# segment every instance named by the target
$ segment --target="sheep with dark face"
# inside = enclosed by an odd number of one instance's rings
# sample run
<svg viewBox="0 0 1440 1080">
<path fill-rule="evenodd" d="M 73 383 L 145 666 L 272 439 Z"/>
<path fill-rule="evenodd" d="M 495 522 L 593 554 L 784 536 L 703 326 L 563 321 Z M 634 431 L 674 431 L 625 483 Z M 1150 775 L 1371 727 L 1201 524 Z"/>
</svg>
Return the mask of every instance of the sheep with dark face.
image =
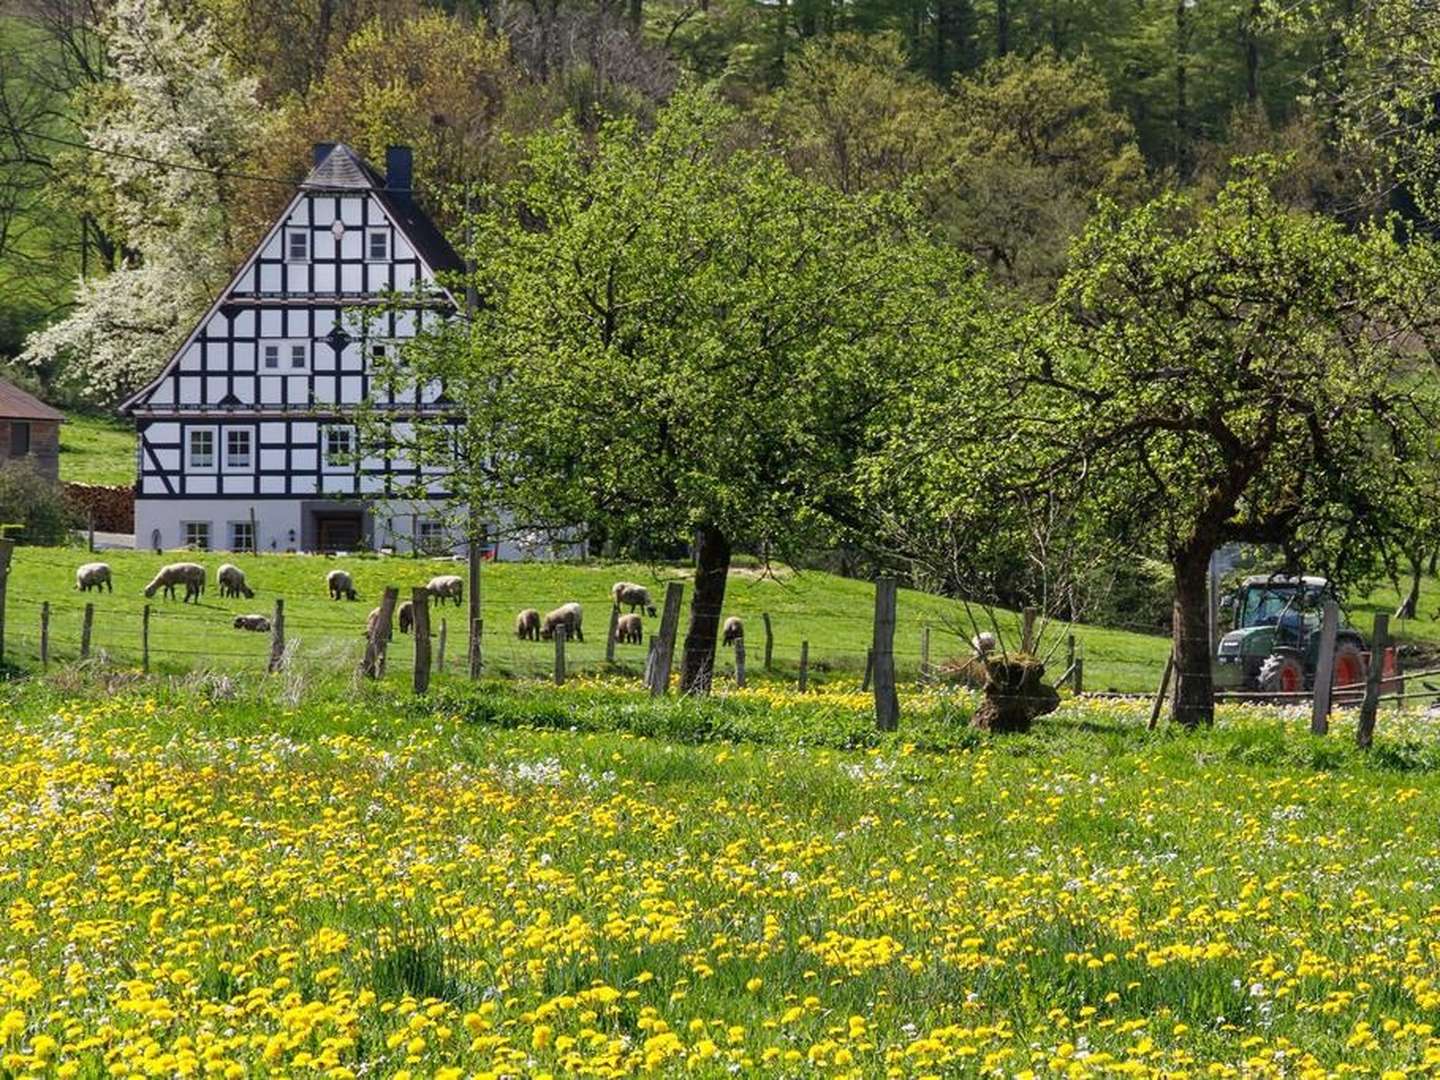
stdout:
<svg viewBox="0 0 1440 1080">
<path fill-rule="evenodd" d="M 163 566 L 144 590 L 144 595 L 148 598 L 152 597 L 163 588 L 167 599 L 174 599 L 177 586 L 184 585 L 185 594 L 182 602 L 198 602 L 205 589 L 206 575 L 204 567 L 197 563 L 183 562 Z"/>
<path fill-rule="evenodd" d="M 216 578 L 221 597 L 238 597 L 253 598 L 255 594 L 253 590 L 248 586 L 244 572 L 237 566 L 227 563 L 220 566 L 217 571 Z"/>
<path fill-rule="evenodd" d="M 574 602 L 570 602 L 548 613 L 543 617 L 541 625 L 541 637 L 546 640 L 552 639 L 558 628 L 564 627 L 567 639 L 583 642 L 582 613 L 581 604 Z"/>
<path fill-rule="evenodd" d="M 413 602 L 405 601 L 398 606 L 397 613 L 397 621 L 399 630 L 402 634 L 410 632 L 414 624 L 414 617 Z"/>
<path fill-rule="evenodd" d="M 463 580 L 457 575 L 442 575 L 434 577 L 427 583 L 426 588 L 431 597 L 439 601 L 453 599 L 455 606 L 460 606 L 463 599 Z"/>
<path fill-rule="evenodd" d="M 970 644 L 972 649 L 976 656 L 982 659 L 986 657 L 998 647 L 998 641 L 996 635 L 989 631 L 981 631 L 972 638 Z"/>
<path fill-rule="evenodd" d="M 519 640 L 540 641 L 540 629 L 541 619 L 539 611 L 535 609 L 524 609 L 516 616 L 515 629 L 516 635 Z"/>
<path fill-rule="evenodd" d="M 641 644 L 643 637 L 643 626 L 641 617 L 637 614 L 621 615 L 616 624 L 616 642 L 623 644 Z"/>
<path fill-rule="evenodd" d="M 267 632 L 271 630 L 271 622 L 266 616 L 258 614 L 236 615 L 232 624 L 234 629 L 256 632 Z"/>
<path fill-rule="evenodd" d="M 103 590 L 113 592 L 113 586 L 111 568 L 108 564 L 101 562 L 94 562 L 80 565 L 76 571 L 76 588 L 83 592 L 93 589 L 98 592 Z"/>
<path fill-rule="evenodd" d="M 336 569 L 329 572 L 326 577 L 328 591 L 332 600 L 338 600 L 342 598 L 352 601 L 356 600 L 357 596 L 351 576 L 348 572 Z"/>
<path fill-rule="evenodd" d="M 646 587 L 631 582 L 617 582 L 612 587 L 612 599 L 616 607 L 628 607 L 633 614 L 638 607 L 652 618 L 656 616 L 656 608 Z"/>
<path fill-rule="evenodd" d="M 738 617 L 728 617 L 723 625 L 723 645 L 730 646 L 739 640 L 743 639 L 744 634 L 743 621 Z"/>
</svg>

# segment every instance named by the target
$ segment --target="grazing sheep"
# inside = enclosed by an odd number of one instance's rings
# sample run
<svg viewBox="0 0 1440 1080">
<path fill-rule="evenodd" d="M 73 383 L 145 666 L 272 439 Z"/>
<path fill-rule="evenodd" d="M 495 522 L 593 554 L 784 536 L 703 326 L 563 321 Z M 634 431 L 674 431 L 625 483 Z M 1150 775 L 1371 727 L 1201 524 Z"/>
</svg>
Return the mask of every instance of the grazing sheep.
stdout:
<svg viewBox="0 0 1440 1080">
<path fill-rule="evenodd" d="M 184 562 L 167 565 L 161 568 L 144 590 L 144 595 L 148 598 L 153 597 L 157 591 L 163 588 L 167 599 L 174 599 L 176 586 L 184 584 L 185 588 L 185 595 L 182 602 L 189 602 L 193 599 L 197 604 L 205 589 L 206 577 L 205 568 L 197 563 Z"/>
<path fill-rule="evenodd" d="M 379 623 L 381 612 L 381 607 L 375 607 L 369 613 L 366 620 L 366 624 L 365 635 L 367 639 L 373 638 Z"/>
<path fill-rule="evenodd" d="M 616 624 L 616 642 L 623 644 L 641 644 L 643 637 L 643 626 L 641 617 L 636 614 L 621 615 Z"/>
<path fill-rule="evenodd" d="M 351 576 L 348 572 L 341 570 L 332 570 L 326 575 L 327 587 L 332 600 L 338 600 L 342 598 L 352 601 L 356 600 L 357 596 Z"/>
<path fill-rule="evenodd" d="M 266 616 L 258 614 L 236 615 L 232 624 L 235 629 L 256 632 L 267 632 L 271 630 L 271 622 Z"/>
<path fill-rule="evenodd" d="M 398 606 L 397 613 L 398 628 L 401 633 L 409 633 L 414 625 L 414 613 L 412 601 L 405 601 Z"/>
<path fill-rule="evenodd" d="M 102 562 L 94 562 L 81 565 L 76 571 L 76 588 L 81 591 L 88 591 L 92 588 L 96 591 L 108 590 L 113 593 L 113 585 L 110 566 Z"/>
<path fill-rule="evenodd" d="M 463 599 L 463 580 L 457 575 L 443 575 L 434 577 L 427 583 L 426 589 L 432 597 L 438 600 L 453 599 L 455 605 L 460 606 Z"/>
<path fill-rule="evenodd" d="M 516 636 L 520 640 L 538 641 L 540 637 L 540 613 L 535 609 L 524 609 L 516 616 L 515 627 Z"/>
<path fill-rule="evenodd" d="M 220 566 L 217 571 L 216 578 L 219 591 L 221 597 L 237 597 L 254 598 L 254 592 L 247 584 L 244 572 L 237 566 L 227 563 Z"/>
<path fill-rule="evenodd" d="M 612 587 L 612 596 L 614 604 L 618 607 L 628 606 L 631 614 L 638 608 L 642 608 L 649 617 L 654 618 L 658 613 L 647 588 L 640 585 L 628 582 L 617 582 Z"/>
<path fill-rule="evenodd" d="M 540 634 L 543 639 L 548 640 L 553 638 L 557 627 L 565 626 L 567 639 L 583 642 L 582 615 L 581 604 L 574 602 L 569 602 L 543 616 Z"/>
<path fill-rule="evenodd" d="M 723 645 L 730 646 L 744 637 L 743 621 L 738 617 L 728 617 L 723 626 Z"/>
<path fill-rule="evenodd" d="M 982 631 L 972 638 L 970 644 L 973 651 L 980 658 L 986 657 L 998 647 L 998 641 L 995 634 L 989 631 Z"/>
</svg>

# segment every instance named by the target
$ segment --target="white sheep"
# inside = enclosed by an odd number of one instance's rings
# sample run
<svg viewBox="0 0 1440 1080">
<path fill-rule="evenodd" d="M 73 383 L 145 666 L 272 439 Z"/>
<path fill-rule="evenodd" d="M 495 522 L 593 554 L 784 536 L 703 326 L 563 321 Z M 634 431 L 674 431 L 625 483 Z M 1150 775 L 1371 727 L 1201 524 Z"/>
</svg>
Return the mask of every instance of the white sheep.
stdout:
<svg viewBox="0 0 1440 1080">
<path fill-rule="evenodd" d="M 205 589 L 206 577 L 205 568 L 199 564 L 187 562 L 169 564 L 161 568 L 144 590 L 144 595 L 148 598 L 153 597 L 157 591 L 163 588 L 168 599 L 175 599 L 175 590 L 178 585 L 185 585 L 185 595 L 182 602 L 189 602 L 193 599 L 197 604 Z"/>
<path fill-rule="evenodd" d="M 629 582 L 617 582 L 612 586 L 611 595 L 616 607 L 629 607 L 631 614 L 639 607 L 651 618 L 656 617 L 657 611 L 647 588 L 641 585 Z"/>
<path fill-rule="evenodd" d="M 342 598 L 352 601 L 356 600 L 357 596 L 351 576 L 348 572 L 336 569 L 329 572 L 326 577 L 328 591 L 332 600 L 338 600 Z"/>
<path fill-rule="evenodd" d="M 253 590 L 248 586 L 244 572 L 238 567 L 232 564 L 226 563 L 219 567 L 216 574 L 217 585 L 221 597 L 238 597 L 253 598 L 255 594 Z"/>
<path fill-rule="evenodd" d="M 271 622 L 266 616 L 258 614 L 236 615 L 232 624 L 234 629 L 256 632 L 267 632 L 271 630 Z"/>
<path fill-rule="evenodd" d="M 734 616 L 727 618 L 723 626 L 723 645 L 728 646 L 732 645 L 737 641 L 743 639 L 744 635 L 743 621 L 738 617 Z"/>
<path fill-rule="evenodd" d="M 567 639 L 584 642 L 582 623 L 583 613 L 580 603 L 569 602 L 543 616 L 541 627 L 541 637 L 546 640 L 552 639 L 557 628 L 563 626 L 566 630 Z"/>
<path fill-rule="evenodd" d="M 426 585 L 426 589 L 430 596 L 438 600 L 453 599 L 455 605 L 460 606 L 463 599 L 463 580 L 457 575 L 440 575 L 432 578 Z"/>
<path fill-rule="evenodd" d="M 113 586 L 111 568 L 108 564 L 101 562 L 94 562 L 80 565 L 76 571 L 76 588 L 82 592 L 93 589 L 98 592 L 103 589 L 113 593 Z"/>
<path fill-rule="evenodd" d="M 616 624 L 616 642 L 623 644 L 640 644 L 643 638 L 643 626 L 641 617 L 637 614 L 621 615 Z"/>
<path fill-rule="evenodd" d="M 998 647 L 998 640 L 995 634 L 989 631 L 981 631 L 971 639 L 970 645 L 977 657 L 983 658 L 987 656 Z"/>
<path fill-rule="evenodd" d="M 381 607 L 375 607 L 369 613 L 366 620 L 366 626 L 365 635 L 367 639 L 373 639 L 379 625 L 381 611 Z"/>
<path fill-rule="evenodd" d="M 538 641 L 540 636 L 540 613 L 535 609 L 525 609 L 517 614 L 515 625 L 516 636 L 520 640 Z"/>
</svg>

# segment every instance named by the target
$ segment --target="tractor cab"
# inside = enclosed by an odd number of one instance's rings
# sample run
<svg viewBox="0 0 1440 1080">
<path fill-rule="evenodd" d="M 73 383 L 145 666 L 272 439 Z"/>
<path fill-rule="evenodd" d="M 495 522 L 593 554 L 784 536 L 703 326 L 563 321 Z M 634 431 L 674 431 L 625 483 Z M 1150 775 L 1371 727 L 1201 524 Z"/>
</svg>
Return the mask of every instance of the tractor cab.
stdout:
<svg viewBox="0 0 1440 1080">
<path fill-rule="evenodd" d="M 1214 672 L 1216 688 L 1300 692 L 1312 687 L 1318 660 L 1323 607 L 1333 594 L 1326 578 L 1309 576 L 1261 575 L 1243 579 L 1231 608 L 1233 628 L 1219 642 Z M 1336 638 L 1335 683 L 1344 687 L 1363 680 L 1367 662 L 1364 639 L 1341 618 Z"/>
</svg>

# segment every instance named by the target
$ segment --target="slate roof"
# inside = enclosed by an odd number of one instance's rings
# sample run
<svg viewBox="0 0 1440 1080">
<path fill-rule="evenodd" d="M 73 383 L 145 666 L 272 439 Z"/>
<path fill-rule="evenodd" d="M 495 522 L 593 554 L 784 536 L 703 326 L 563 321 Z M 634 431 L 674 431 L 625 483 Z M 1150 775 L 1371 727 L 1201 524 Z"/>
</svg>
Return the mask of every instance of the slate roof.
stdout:
<svg viewBox="0 0 1440 1080">
<path fill-rule="evenodd" d="M 60 422 L 66 419 L 65 415 L 7 381 L 0 380 L 0 419 L 10 420 L 53 421 Z"/>
<path fill-rule="evenodd" d="M 323 160 L 315 167 L 301 184 L 303 189 L 346 191 L 384 189 L 385 178 L 357 153 L 345 143 L 337 143 Z"/>
</svg>

